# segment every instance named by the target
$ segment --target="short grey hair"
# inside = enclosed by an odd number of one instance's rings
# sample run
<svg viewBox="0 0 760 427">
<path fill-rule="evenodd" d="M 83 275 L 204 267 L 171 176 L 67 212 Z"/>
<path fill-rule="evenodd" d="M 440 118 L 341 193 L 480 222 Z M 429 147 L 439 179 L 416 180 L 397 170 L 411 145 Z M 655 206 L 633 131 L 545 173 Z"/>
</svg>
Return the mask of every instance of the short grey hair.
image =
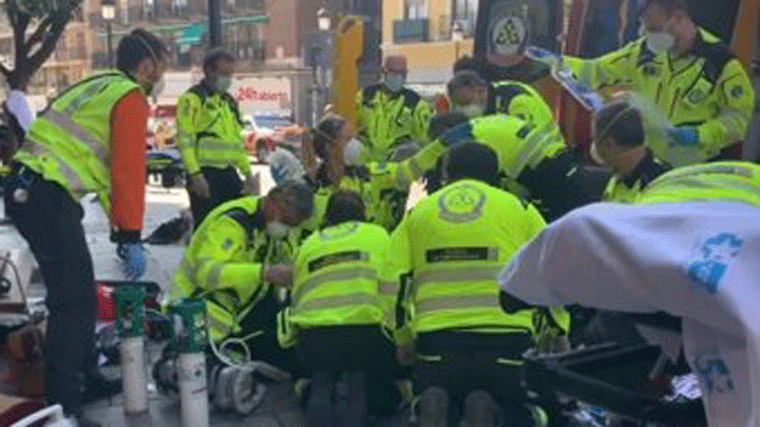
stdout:
<svg viewBox="0 0 760 427">
<path fill-rule="evenodd" d="M 304 183 L 292 180 L 286 180 L 281 184 L 273 188 L 269 194 L 286 207 L 290 209 L 300 217 L 305 219 L 310 217 L 313 213 L 314 201 L 314 190 L 308 185 Z"/>
<path fill-rule="evenodd" d="M 462 88 L 485 87 L 489 86 L 488 82 L 477 72 L 469 70 L 463 70 L 457 72 L 451 80 L 447 84 L 447 90 L 450 95 L 454 93 L 455 90 Z"/>
</svg>

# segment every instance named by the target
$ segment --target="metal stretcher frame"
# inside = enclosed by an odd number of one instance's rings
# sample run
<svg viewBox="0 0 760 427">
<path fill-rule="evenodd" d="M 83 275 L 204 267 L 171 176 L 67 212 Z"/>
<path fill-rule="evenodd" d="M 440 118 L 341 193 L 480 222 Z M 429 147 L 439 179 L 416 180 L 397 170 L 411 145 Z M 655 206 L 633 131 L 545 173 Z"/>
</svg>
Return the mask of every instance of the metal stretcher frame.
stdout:
<svg viewBox="0 0 760 427">
<path fill-rule="evenodd" d="M 676 402 L 664 402 L 644 395 L 641 389 L 661 354 L 659 347 L 644 344 L 630 347 L 624 347 L 611 343 L 557 355 L 538 355 L 531 353 L 525 354 L 525 364 L 523 368 L 524 384 L 530 395 L 534 396 L 537 402 L 544 404 L 566 400 L 576 400 L 605 409 L 639 425 L 652 422 L 663 426 L 682 427 L 707 427 L 702 400 L 684 403 Z"/>
</svg>

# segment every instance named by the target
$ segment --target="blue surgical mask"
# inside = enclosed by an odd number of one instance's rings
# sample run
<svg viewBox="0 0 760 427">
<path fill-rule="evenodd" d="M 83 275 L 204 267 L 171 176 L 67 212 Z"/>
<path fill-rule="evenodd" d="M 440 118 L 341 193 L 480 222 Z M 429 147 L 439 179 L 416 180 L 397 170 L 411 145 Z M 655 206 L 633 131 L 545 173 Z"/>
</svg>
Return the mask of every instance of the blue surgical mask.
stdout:
<svg viewBox="0 0 760 427">
<path fill-rule="evenodd" d="M 215 90 L 221 93 L 226 92 L 228 91 L 231 86 L 232 82 L 232 81 L 231 77 L 224 77 L 220 76 L 216 78 L 215 85 Z"/>
<path fill-rule="evenodd" d="M 384 85 L 390 92 L 395 93 L 400 92 L 403 88 L 406 82 L 406 77 L 402 74 L 394 73 L 390 73 L 385 76 Z"/>
</svg>

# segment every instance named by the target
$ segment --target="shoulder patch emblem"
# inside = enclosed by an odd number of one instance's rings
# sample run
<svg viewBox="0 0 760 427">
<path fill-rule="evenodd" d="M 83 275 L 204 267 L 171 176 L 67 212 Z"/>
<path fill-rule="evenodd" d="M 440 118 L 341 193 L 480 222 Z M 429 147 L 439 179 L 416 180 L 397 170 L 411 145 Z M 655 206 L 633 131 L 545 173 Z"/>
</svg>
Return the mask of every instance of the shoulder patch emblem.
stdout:
<svg viewBox="0 0 760 427">
<path fill-rule="evenodd" d="M 230 250 L 232 248 L 233 244 L 233 243 L 232 239 L 229 238 L 225 240 L 224 241 L 222 244 L 222 249 L 226 251 Z"/>
</svg>

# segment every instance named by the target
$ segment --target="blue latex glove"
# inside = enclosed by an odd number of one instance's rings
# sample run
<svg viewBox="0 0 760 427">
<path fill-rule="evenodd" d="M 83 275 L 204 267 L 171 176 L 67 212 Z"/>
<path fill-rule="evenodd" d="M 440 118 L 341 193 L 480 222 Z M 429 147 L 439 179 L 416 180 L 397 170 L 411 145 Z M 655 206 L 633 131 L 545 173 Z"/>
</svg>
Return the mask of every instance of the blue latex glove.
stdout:
<svg viewBox="0 0 760 427">
<path fill-rule="evenodd" d="M 117 250 L 117 255 L 121 258 L 123 265 L 123 270 L 126 277 L 130 280 L 136 280 L 143 276 L 146 269 L 147 261 L 144 248 L 141 243 L 123 243 L 118 245 Z"/>
<path fill-rule="evenodd" d="M 525 56 L 535 61 L 539 61 L 548 65 L 553 66 L 559 62 L 559 56 L 557 53 L 535 46 L 528 46 L 525 51 Z"/>
<path fill-rule="evenodd" d="M 694 146 L 698 144 L 699 140 L 699 134 L 696 128 L 684 126 L 685 127 L 675 127 L 669 131 L 669 135 L 672 140 L 672 144 L 676 145 L 689 146 Z"/>
</svg>

